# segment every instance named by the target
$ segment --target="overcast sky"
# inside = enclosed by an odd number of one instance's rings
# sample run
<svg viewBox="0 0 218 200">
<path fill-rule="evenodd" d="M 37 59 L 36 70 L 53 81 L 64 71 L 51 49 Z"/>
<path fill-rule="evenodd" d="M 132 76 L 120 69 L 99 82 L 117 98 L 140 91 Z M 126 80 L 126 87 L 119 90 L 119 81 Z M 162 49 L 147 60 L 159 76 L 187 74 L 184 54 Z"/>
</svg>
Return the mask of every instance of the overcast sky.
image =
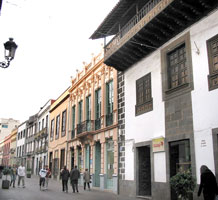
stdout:
<svg viewBox="0 0 218 200">
<path fill-rule="evenodd" d="M 93 40 L 89 38 L 106 16 L 116 4 L 119 0 L 80 0 L 82 1 L 64 0 L 4 0 L 2 7 L 0 19 L 1 30 L 0 33 L 0 61 L 4 61 L 4 49 L 3 44 L 7 41 L 9 37 L 13 37 L 18 46 L 15 58 L 11 63 L 10 67 L 6 69 L 0 68 L 0 118 L 13 118 L 22 122 L 26 120 L 32 115 L 36 114 L 43 105 L 50 99 L 56 99 L 70 84 L 70 76 L 75 77 L 76 69 L 82 70 L 84 61 L 89 64 L 92 52 L 96 55 L 100 52 L 103 39 Z"/>
</svg>

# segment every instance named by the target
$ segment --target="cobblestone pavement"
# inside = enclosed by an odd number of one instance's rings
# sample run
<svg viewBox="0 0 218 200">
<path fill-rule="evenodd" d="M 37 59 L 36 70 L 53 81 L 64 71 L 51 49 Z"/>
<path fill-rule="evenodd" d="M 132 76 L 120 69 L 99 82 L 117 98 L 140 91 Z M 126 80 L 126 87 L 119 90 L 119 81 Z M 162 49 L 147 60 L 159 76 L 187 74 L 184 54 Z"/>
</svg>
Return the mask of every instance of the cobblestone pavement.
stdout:
<svg viewBox="0 0 218 200">
<path fill-rule="evenodd" d="M 63 200 L 116 200 L 136 200 L 136 198 L 130 198 L 118 195 L 113 194 L 112 192 L 104 191 L 92 188 L 91 191 L 84 191 L 82 187 L 79 187 L 79 193 L 72 193 L 72 188 L 70 184 L 67 185 L 69 189 L 68 193 L 62 192 L 62 185 L 60 181 L 56 181 L 51 179 L 49 181 L 49 185 L 48 190 L 44 191 L 40 191 L 39 186 L 39 179 L 37 176 L 33 176 L 30 178 L 25 178 L 26 186 L 25 188 L 18 188 L 17 185 L 17 180 L 16 183 L 16 187 L 14 188 L 10 187 L 10 189 L 2 189 L 2 178 L 0 181 L 0 200 Z"/>
</svg>

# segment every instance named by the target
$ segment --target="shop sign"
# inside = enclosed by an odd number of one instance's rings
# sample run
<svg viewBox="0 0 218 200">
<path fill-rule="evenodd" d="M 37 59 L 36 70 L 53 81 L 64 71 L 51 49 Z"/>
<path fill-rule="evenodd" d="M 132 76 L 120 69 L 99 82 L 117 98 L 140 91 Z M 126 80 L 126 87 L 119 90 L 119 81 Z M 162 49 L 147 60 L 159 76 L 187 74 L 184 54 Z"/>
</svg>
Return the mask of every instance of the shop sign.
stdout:
<svg viewBox="0 0 218 200">
<path fill-rule="evenodd" d="M 164 146 L 164 139 L 162 136 L 161 138 L 157 138 L 152 140 L 152 144 L 153 152 L 158 152 L 165 151 Z"/>
</svg>

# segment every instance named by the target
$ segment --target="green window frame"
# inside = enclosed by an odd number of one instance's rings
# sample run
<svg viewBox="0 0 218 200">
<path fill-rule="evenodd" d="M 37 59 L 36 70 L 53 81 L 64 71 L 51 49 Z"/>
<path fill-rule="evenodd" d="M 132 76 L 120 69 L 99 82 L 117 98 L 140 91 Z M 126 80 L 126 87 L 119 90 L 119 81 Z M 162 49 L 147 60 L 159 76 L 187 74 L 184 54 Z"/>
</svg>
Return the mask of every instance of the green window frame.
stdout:
<svg viewBox="0 0 218 200">
<path fill-rule="evenodd" d="M 60 126 L 60 116 L 59 114 L 56 118 L 56 126 L 55 139 L 58 139 L 59 138 Z"/>
<path fill-rule="evenodd" d="M 91 95 L 90 95 L 86 97 L 86 120 L 91 120 Z"/>
<path fill-rule="evenodd" d="M 83 108 L 82 110 L 83 106 L 83 102 L 82 99 L 79 103 L 79 108 L 78 113 L 79 111 L 78 116 L 78 123 L 80 124 L 82 122 L 82 118 Z"/>
<path fill-rule="evenodd" d="M 113 84 L 113 80 L 109 82 L 106 84 L 106 114 L 110 114 L 113 113 L 114 96 Z"/>
<path fill-rule="evenodd" d="M 62 120 L 61 131 L 61 135 L 62 137 L 66 135 L 66 119 L 67 121 L 66 117 L 67 119 L 66 113 L 67 115 L 67 110 L 64 110 L 62 113 Z"/>
<path fill-rule="evenodd" d="M 99 89 L 95 91 L 95 106 L 96 104 L 95 109 L 95 119 L 99 119 L 101 116 L 101 88 L 99 88 Z"/>
</svg>

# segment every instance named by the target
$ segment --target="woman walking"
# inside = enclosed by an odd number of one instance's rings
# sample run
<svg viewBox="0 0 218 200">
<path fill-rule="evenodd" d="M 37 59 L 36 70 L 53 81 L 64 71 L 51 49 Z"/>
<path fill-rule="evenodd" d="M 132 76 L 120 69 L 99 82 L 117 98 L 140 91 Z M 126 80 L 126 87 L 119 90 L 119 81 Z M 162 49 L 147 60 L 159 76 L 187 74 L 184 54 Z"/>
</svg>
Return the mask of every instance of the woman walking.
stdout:
<svg viewBox="0 0 218 200">
<path fill-rule="evenodd" d="M 214 200 L 216 195 L 218 194 L 218 192 L 216 178 L 210 169 L 208 169 L 208 167 L 204 165 L 202 165 L 200 169 L 201 175 L 200 186 L 198 192 L 198 196 L 202 195 L 201 194 L 202 188 L 203 190 L 203 192 L 204 200 Z"/>
<path fill-rule="evenodd" d="M 84 190 L 86 190 L 86 183 L 88 185 L 89 191 L 90 189 L 90 174 L 87 168 L 86 167 L 84 174 L 83 173 L 84 186 Z"/>
</svg>

